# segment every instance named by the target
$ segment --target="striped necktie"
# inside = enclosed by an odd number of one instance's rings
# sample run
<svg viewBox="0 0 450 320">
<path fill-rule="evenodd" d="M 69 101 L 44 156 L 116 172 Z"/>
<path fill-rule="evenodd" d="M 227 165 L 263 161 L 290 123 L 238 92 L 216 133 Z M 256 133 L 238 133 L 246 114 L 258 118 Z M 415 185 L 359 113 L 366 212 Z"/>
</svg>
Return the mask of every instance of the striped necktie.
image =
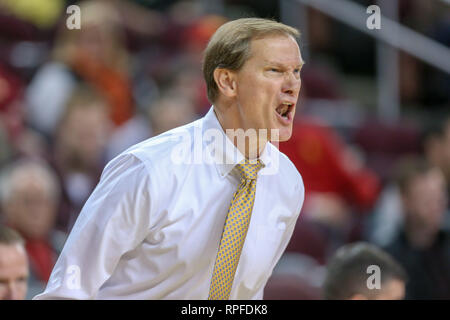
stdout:
<svg viewBox="0 0 450 320">
<path fill-rule="evenodd" d="M 256 181 L 258 172 L 263 166 L 260 160 L 256 161 L 250 161 L 246 159 L 236 166 L 241 175 L 241 179 L 240 184 L 232 199 L 226 219 L 225 224 L 216 259 L 209 294 L 209 300 L 228 300 L 230 295 L 235 274 L 249 225 L 255 196 L 256 186 Z"/>
</svg>

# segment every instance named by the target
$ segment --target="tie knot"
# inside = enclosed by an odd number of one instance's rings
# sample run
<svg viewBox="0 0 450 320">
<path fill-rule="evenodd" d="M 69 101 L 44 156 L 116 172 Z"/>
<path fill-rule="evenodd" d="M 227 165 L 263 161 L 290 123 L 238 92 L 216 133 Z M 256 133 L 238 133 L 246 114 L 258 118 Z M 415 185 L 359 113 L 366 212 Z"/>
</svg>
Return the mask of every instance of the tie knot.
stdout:
<svg viewBox="0 0 450 320">
<path fill-rule="evenodd" d="M 263 165 L 259 159 L 257 160 L 251 160 L 245 159 L 243 162 L 238 164 L 237 167 L 242 177 L 248 180 L 254 180 L 257 178 L 257 174 L 259 170 L 263 167 Z"/>
</svg>

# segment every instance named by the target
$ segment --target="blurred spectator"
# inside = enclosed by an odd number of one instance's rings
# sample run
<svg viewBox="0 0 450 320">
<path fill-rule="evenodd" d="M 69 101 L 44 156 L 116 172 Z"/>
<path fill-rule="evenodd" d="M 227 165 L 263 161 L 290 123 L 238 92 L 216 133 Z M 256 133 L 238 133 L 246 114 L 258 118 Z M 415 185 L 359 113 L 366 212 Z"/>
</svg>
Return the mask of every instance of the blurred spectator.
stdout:
<svg viewBox="0 0 450 320">
<path fill-rule="evenodd" d="M 29 120 L 34 127 L 50 137 L 63 114 L 68 100 L 79 82 L 88 83 L 102 94 L 108 102 L 109 114 L 115 125 L 119 126 L 132 117 L 134 110 L 131 85 L 129 75 L 130 58 L 125 47 L 123 30 L 120 17 L 115 7 L 105 1 L 84 1 L 79 4 L 81 12 L 81 29 L 68 30 L 64 23 L 60 29 L 54 48 L 52 60 L 41 67 L 34 77 L 27 90 L 27 96 Z"/>
<path fill-rule="evenodd" d="M 450 232 L 444 229 L 444 218 L 447 206 L 446 182 L 440 169 L 431 165 L 419 158 L 410 158 L 403 161 L 399 168 L 397 180 L 402 202 L 404 223 L 397 236 L 386 248 L 406 269 L 410 278 L 406 288 L 406 299 L 450 299 Z"/>
<path fill-rule="evenodd" d="M 24 246 L 24 240 L 18 233 L 11 229 L 4 226 L 0 225 L 0 300 L 24 300 L 27 293 L 27 282 L 29 273 L 28 268 L 28 261 Z"/>
<path fill-rule="evenodd" d="M 194 65 L 185 60 L 181 60 L 171 65 L 167 73 L 164 87 L 168 87 L 170 91 L 176 94 L 177 96 L 181 96 L 189 101 L 193 105 L 198 116 L 204 116 L 211 106 L 211 105 L 207 98 L 206 91 L 206 85 L 201 71 L 201 67 L 194 67 Z"/>
<path fill-rule="evenodd" d="M 404 269 L 388 254 L 382 250 L 370 244 L 362 242 L 351 243 L 340 248 L 329 262 L 327 266 L 327 275 L 323 287 L 323 294 L 325 299 L 332 300 L 398 300 L 404 298 L 407 276 Z M 380 284 L 379 288 L 368 288 L 369 277 L 377 275 L 368 269 L 369 266 L 376 266 L 379 268 Z"/>
<path fill-rule="evenodd" d="M 169 12 L 170 25 L 165 36 L 167 43 L 163 42 L 171 50 L 165 53 L 162 57 L 158 57 L 158 64 L 154 66 L 155 70 L 154 75 L 157 81 L 164 87 L 170 87 L 174 90 L 181 92 L 192 101 L 198 114 L 202 116 L 209 110 L 210 106 L 206 93 L 206 85 L 201 71 L 202 67 L 203 52 L 211 36 L 221 25 L 227 21 L 225 17 L 205 13 L 200 3 L 193 1 L 180 1 L 172 6 Z"/>
<path fill-rule="evenodd" d="M 435 121 L 429 125 L 425 131 L 423 139 L 423 145 L 425 156 L 429 163 L 440 168 L 444 174 L 448 186 L 450 186 L 450 115 L 440 117 Z M 450 193 L 450 188 L 447 189 Z"/>
<path fill-rule="evenodd" d="M 397 185 L 393 182 L 389 182 L 383 191 L 373 214 L 368 223 L 367 237 L 373 242 L 380 246 L 384 246 L 391 242 L 398 232 L 403 222 L 401 194 Z M 450 157 L 450 117 L 446 116 L 442 116 L 429 122 L 424 127 L 422 136 L 421 147 L 424 156 L 427 162 L 441 169 L 444 174 L 447 181 L 447 193 L 450 197 Z M 408 144 L 406 135 L 401 135 L 399 131 L 396 135 L 393 135 L 391 141 L 398 140 L 403 136 L 402 143 L 405 147 Z M 448 207 L 446 218 L 446 226 L 450 228 L 450 207 Z M 389 161 L 395 163 L 394 158 Z M 392 145 L 391 150 L 393 150 L 395 145 Z M 396 149 L 401 148 L 398 144 Z"/>
<path fill-rule="evenodd" d="M 25 247 L 30 263 L 30 275 L 28 297 L 32 297 L 44 289 L 53 267 L 65 241 L 65 235 L 54 230 L 55 219 L 57 212 L 60 191 L 56 176 L 48 166 L 41 162 L 26 160 L 16 161 L 16 162 L 3 171 L 0 187 L 0 200 L 4 217 L 4 223 L 21 234 L 25 240 Z"/>
<path fill-rule="evenodd" d="M 133 1 L 125 0 L 107 0 L 113 6 L 114 6 L 120 15 L 122 22 L 126 28 L 140 34 L 151 36 L 157 35 L 163 32 L 167 25 L 163 15 L 157 11 L 144 7 L 146 4 L 155 5 L 155 1 L 147 2 L 148 1 L 131 0 Z"/>
<path fill-rule="evenodd" d="M 149 112 L 149 117 L 154 136 L 174 128 L 188 123 L 194 121 L 196 117 L 195 108 L 191 101 L 187 98 L 174 92 L 167 92 L 150 107 Z"/>
<path fill-rule="evenodd" d="M 87 198 L 97 184 L 105 163 L 105 153 L 112 125 L 111 121 L 108 115 L 108 104 L 102 96 L 87 86 L 82 86 L 74 90 L 73 96 L 69 99 L 66 109 L 56 130 L 52 162 L 60 177 L 63 192 L 62 196 L 63 204 L 61 219 L 58 223 L 58 227 L 65 231 L 70 230 Z"/>
</svg>

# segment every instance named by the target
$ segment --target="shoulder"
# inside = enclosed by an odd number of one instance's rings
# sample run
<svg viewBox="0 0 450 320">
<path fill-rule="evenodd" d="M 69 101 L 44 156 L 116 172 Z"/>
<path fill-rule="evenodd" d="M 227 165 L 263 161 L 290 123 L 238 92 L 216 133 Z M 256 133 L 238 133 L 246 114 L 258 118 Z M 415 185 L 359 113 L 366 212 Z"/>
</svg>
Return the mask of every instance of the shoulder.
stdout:
<svg viewBox="0 0 450 320">
<path fill-rule="evenodd" d="M 201 119 L 186 125 L 172 129 L 159 135 L 143 141 L 129 148 L 112 160 L 108 165 L 129 159 L 136 159 L 135 165 L 140 165 L 145 167 L 147 171 L 158 175 L 172 172 L 176 167 L 182 170 L 183 165 L 190 163 L 188 158 L 191 157 L 194 151 L 194 140 L 196 135 L 196 131 L 201 128 Z"/>
</svg>

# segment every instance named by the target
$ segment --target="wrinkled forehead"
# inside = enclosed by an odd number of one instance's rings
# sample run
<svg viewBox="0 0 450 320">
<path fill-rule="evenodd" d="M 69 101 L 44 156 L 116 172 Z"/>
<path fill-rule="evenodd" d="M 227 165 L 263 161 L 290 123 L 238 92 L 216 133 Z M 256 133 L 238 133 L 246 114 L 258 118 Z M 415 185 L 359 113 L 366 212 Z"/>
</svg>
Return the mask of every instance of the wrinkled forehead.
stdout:
<svg viewBox="0 0 450 320">
<path fill-rule="evenodd" d="M 425 196 L 436 193 L 436 191 L 441 191 L 445 194 L 446 187 L 446 183 L 445 178 L 441 170 L 437 168 L 434 168 L 426 172 L 419 174 L 409 180 L 407 187 L 407 195 L 417 198 Z"/>
<path fill-rule="evenodd" d="M 262 62 L 276 62 L 299 66 L 303 65 L 304 63 L 297 41 L 291 35 L 285 34 L 277 33 L 275 34 L 269 34 L 255 38 L 250 41 L 250 55 L 249 59 L 258 60 Z"/>
<path fill-rule="evenodd" d="M 22 244 L 18 243 L 14 243 L 10 244 L 0 243 L 0 271 L 12 266 L 16 267 L 23 266 L 27 266 L 27 257 L 26 252 Z"/>
</svg>

